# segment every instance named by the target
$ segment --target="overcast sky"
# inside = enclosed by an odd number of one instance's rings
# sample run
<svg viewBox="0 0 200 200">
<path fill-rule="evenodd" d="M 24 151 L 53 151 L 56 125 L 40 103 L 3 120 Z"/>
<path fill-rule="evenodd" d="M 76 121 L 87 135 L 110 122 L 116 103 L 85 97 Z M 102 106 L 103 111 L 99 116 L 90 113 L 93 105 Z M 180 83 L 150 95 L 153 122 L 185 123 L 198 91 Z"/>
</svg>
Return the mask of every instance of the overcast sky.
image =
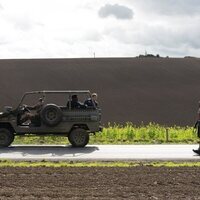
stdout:
<svg viewBox="0 0 200 200">
<path fill-rule="evenodd" d="M 188 56 L 195 56 L 200 57 L 200 0 L 101 0 L 75 0 L 71 1 L 65 0 L 0 0 L 0 58 L 60 58 L 83 57 L 93 57 L 95 52 L 96 57 L 131 57 L 146 53 L 159 54 L 162 56 L 179 57 Z"/>
</svg>

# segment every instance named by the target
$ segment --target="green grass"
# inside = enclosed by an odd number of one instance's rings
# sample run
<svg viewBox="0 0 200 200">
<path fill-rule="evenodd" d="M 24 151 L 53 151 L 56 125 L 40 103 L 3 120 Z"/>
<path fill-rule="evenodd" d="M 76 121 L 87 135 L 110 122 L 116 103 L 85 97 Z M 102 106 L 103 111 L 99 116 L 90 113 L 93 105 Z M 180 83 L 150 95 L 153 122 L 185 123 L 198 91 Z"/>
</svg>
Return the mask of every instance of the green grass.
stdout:
<svg viewBox="0 0 200 200">
<path fill-rule="evenodd" d="M 111 144 L 131 144 L 140 143 L 159 144 L 169 142 L 167 143 L 196 143 L 198 140 L 196 134 L 196 133 L 192 127 L 181 127 L 177 126 L 171 127 L 166 127 L 153 123 L 151 123 L 145 126 L 136 126 L 131 123 L 128 123 L 124 126 L 122 126 L 114 124 L 113 126 L 109 126 L 109 127 L 103 130 L 102 134 L 98 134 L 92 139 L 92 143 Z M 166 139 L 166 132 L 168 129 L 168 141 Z"/>
<path fill-rule="evenodd" d="M 149 125 L 136 126 L 131 123 L 128 123 L 124 126 L 115 124 L 111 125 L 104 129 L 102 133 L 97 133 L 96 136 L 90 136 L 90 144 L 152 144 L 175 143 L 185 143 L 190 144 L 199 142 L 196 133 L 192 127 L 182 127 L 176 126 L 170 127 L 166 127 L 153 123 L 147 124 Z M 66 137 L 50 136 L 46 137 L 42 136 L 40 137 L 16 137 L 14 143 L 15 144 L 64 144 L 62 145 L 68 144 L 68 140 Z M 166 130 L 168 130 L 169 137 L 167 142 L 166 135 Z"/>
<path fill-rule="evenodd" d="M 200 162 L 57 162 L 39 161 L 41 162 L 34 161 L 30 162 L 26 161 L 22 162 L 23 161 L 14 161 L 4 160 L 0 160 L 0 167 L 52 167 L 56 168 L 61 167 L 136 167 L 140 166 L 157 167 L 172 167 L 170 168 L 179 167 L 200 167 Z"/>
</svg>

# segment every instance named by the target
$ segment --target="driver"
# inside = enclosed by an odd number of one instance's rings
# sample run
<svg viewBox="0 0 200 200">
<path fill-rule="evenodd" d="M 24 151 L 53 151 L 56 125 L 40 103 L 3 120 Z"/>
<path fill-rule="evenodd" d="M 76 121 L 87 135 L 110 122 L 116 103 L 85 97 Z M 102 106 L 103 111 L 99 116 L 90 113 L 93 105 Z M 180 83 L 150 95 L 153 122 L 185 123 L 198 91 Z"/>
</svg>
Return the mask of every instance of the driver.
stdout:
<svg viewBox="0 0 200 200">
<path fill-rule="evenodd" d="M 27 121 L 30 120 L 30 121 L 34 119 L 39 117 L 39 114 L 43 106 L 44 102 L 43 98 L 39 98 L 37 103 L 35 105 L 31 106 L 26 106 L 24 107 L 28 110 L 32 110 L 36 112 L 35 113 L 27 112 L 25 114 L 21 119 L 20 122 L 21 120 L 21 124 L 22 124 Z"/>
</svg>

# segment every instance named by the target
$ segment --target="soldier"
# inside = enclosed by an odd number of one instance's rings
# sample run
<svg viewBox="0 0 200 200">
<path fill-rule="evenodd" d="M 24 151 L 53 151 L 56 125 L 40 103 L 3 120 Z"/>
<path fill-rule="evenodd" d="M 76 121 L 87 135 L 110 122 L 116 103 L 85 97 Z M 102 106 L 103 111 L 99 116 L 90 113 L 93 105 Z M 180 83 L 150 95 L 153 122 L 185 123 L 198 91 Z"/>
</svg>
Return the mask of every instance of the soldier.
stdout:
<svg viewBox="0 0 200 200">
<path fill-rule="evenodd" d="M 27 112 L 25 114 L 21 119 L 20 122 L 21 120 L 21 124 L 22 124 L 27 121 L 29 120 L 33 120 L 34 119 L 39 118 L 39 114 L 42 109 L 44 102 L 43 98 L 39 98 L 38 102 L 34 105 L 32 106 L 25 106 L 25 110 L 26 108 L 28 111 L 32 110 L 36 112 L 35 113 Z"/>
<path fill-rule="evenodd" d="M 83 103 L 79 102 L 78 97 L 77 95 L 72 95 L 72 100 L 70 101 L 71 103 L 71 109 L 75 109 L 86 108 L 85 104 L 84 106 Z M 68 100 L 67 106 L 69 109 L 69 102 Z"/>
<path fill-rule="evenodd" d="M 94 92 L 91 96 L 91 98 L 89 98 L 84 102 L 84 106 L 85 105 L 88 107 L 98 107 L 97 96 L 96 92 L 95 94 Z"/>
<path fill-rule="evenodd" d="M 197 119 L 197 120 L 195 124 L 194 128 L 197 129 L 197 135 L 200 139 L 200 101 L 197 103 L 199 104 L 198 107 L 197 116 L 198 114 Z M 199 148 L 197 150 L 193 150 L 194 152 L 200 154 L 200 141 L 199 144 Z"/>
</svg>

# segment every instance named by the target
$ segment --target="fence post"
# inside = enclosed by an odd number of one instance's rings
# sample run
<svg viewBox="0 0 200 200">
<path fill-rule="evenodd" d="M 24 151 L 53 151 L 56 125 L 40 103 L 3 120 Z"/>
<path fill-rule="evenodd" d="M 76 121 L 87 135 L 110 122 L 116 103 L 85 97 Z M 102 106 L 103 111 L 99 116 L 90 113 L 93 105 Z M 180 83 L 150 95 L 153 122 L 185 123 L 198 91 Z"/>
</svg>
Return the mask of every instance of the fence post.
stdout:
<svg viewBox="0 0 200 200">
<path fill-rule="evenodd" d="M 169 142 L 169 130 L 170 129 L 166 128 L 166 142 Z"/>
</svg>

